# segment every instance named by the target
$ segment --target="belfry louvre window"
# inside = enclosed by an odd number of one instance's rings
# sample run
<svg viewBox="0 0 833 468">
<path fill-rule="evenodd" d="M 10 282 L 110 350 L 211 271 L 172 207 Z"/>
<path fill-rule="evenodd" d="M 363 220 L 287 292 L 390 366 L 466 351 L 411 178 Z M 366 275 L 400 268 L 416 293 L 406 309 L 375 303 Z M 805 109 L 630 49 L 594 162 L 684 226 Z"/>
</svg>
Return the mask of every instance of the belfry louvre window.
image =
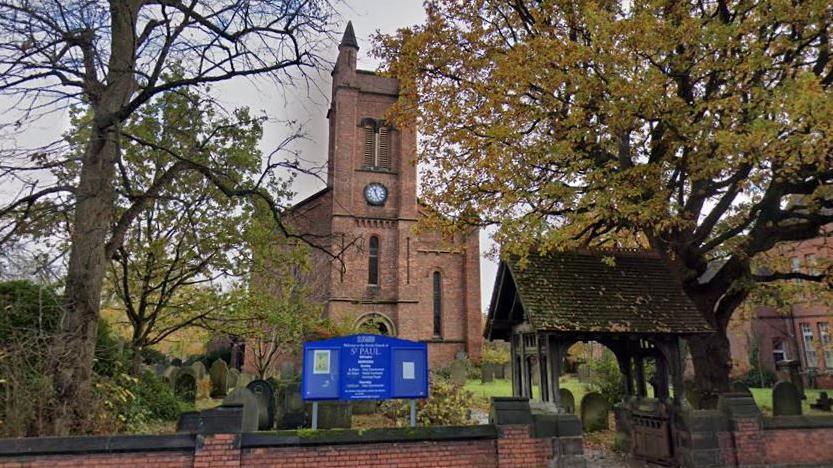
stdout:
<svg viewBox="0 0 833 468">
<path fill-rule="evenodd" d="M 372 236 L 369 241 L 368 275 L 368 285 L 379 285 L 379 270 L 378 266 L 379 250 L 379 238 L 375 236 Z"/>
<path fill-rule="evenodd" d="M 364 143 L 363 166 L 372 168 L 387 169 L 391 169 L 390 146 L 390 132 L 388 128 L 382 124 L 378 123 L 372 123 L 368 120 L 363 125 Z"/>
</svg>

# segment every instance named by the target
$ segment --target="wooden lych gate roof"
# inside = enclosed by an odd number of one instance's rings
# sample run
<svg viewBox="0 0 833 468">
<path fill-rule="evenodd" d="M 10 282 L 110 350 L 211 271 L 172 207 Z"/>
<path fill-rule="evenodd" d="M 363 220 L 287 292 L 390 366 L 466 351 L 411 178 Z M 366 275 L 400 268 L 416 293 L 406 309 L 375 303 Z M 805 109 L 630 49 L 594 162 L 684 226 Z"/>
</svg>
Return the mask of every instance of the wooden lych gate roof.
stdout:
<svg viewBox="0 0 833 468">
<path fill-rule="evenodd" d="M 648 334 L 674 334 L 679 335 L 710 332 L 711 328 L 682 289 L 681 285 L 658 254 L 648 251 L 630 250 L 552 252 L 545 255 L 530 254 L 524 261 L 516 257 L 500 263 L 484 333 L 487 339 L 509 339 L 513 326 L 526 322 L 536 331 L 617 334 L 627 333 Z"/>
</svg>

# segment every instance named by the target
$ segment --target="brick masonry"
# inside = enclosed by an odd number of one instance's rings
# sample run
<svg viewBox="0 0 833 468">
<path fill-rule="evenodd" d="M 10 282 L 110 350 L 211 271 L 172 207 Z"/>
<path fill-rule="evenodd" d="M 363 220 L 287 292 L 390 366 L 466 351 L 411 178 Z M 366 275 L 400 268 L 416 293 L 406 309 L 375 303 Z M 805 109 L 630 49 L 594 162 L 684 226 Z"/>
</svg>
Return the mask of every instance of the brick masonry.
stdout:
<svg viewBox="0 0 833 468">
<path fill-rule="evenodd" d="M 23 467 L 48 467 L 91 466 L 103 467 L 152 466 L 156 468 L 188 467 L 201 468 L 266 466 L 327 468 L 364 466 L 371 467 L 518 467 L 547 467 L 556 455 L 553 447 L 558 447 L 557 438 L 533 438 L 527 425 L 499 426 L 497 432 L 479 431 L 477 438 L 472 438 L 472 432 L 463 429 L 459 439 L 447 436 L 408 441 L 379 442 L 356 440 L 313 443 L 282 443 L 277 435 L 258 434 L 260 445 L 266 436 L 267 446 L 248 446 L 243 442 L 245 435 L 233 434 L 194 435 L 193 451 L 160 451 L 151 445 L 143 449 L 110 453 L 87 453 L 84 448 L 75 450 L 68 448 L 64 453 L 44 456 L 13 453 L 3 447 L 4 440 L 0 440 L 0 468 Z M 99 450 L 108 450 L 105 442 Z M 392 429 L 387 433 L 409 429 Z M 489 428 L 480 425 L 473 430 Z"/>
<path fill-rule="evenodd" d="M 388 110 L 399 98 L 398 80 L 356 69 L 357 46 L 349 43 L 342 43 L 333 73 L 331 106 L 328 112 L 329 126 L 327 187 L 293 207 L 289 216 L 289 224 L 299 233 L 342 254 L 341 261 L 334 261 L 324 252 L 312 250 L 313 270 L 302 278 L 315 292 L 315 299 L 325 305 L 325 314 L 338 322 L 357 323 L 370 316 L 382 319 L 391 333 L 401 338 L 429 342 L 430 367 L 446 366 L 461 350 L 477 362 L 482 344 L 482 315 L 480 299 L 479 238 L 477 231 L 452 239 L 444 239 L 432 232 L 419 231 L 415 228 L 426 210 L 417 202 L 417 135 L 414 126 L 401 125 L 390 131 L 390 169 L 373 169 L 364 167 L 364 120 L 385 121 Z M 368 285 L 368 243 L 372 235 L 379 238 L 379 285 Z M 441 274 L 441 333 L 435 337 L 433 323 L 433 275 L 436 271 Z M 372 182 L 385 184 L 389 195 L 383 206 L 371 206 L 365 199 L 364 188 Z M 253 370 L 250 362 L 245 369 Z"/>
</svg>

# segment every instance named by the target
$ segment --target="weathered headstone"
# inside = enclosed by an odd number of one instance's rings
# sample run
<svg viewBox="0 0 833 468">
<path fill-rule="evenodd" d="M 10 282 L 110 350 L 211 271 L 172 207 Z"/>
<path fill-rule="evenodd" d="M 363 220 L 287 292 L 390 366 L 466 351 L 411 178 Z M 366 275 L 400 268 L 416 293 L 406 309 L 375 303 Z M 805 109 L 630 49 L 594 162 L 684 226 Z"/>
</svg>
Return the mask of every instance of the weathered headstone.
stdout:
<svg viewBox="0 0 833 468">
<path fill-rule="evenodd" d="M 586 432 L 590 432 L 608 429 L 609 407 L 608 403 L 600 393 L 596 392 L 591 392 L 584 395 L 582 399 L 580 408 L 582 424 Z"/>
<path fill-rule="evenodd" d="M 833 405 L 833 400 L 831 400 L 826 392 L 822 391 L 819 396 L 815 403 L 811 404 L 811 408 L 822 411 L 830 412 Z"/>
<path fill-rule="evenodd" d="M 494 372 L 492 366 L 484 363 L 481 367 L 481 384 L 489 383 L 494 380 Z"/>
<path fill-rule="evenodd" d="M 197 361 L 190 365 L 194 370 L 198 381 L 203 379 L 206 375 L 206 369 L 204 364 L 200 361 Z"/>
<path fill-rule="evenodd" d="M 450 378 L 452 382 L 456 385 L 463 385 L 466 383 L 467 375 L 467 369 L 466 362 L 462 360 L 453 360 L 449 367 L 450 373 Z"/>
<path fill-rule="evenodd" d="M 559 388 L 560 408 L 567 414 L 575 414 L 575 400 L 574 396 L 571 391 L 565 388 Z"/>
<path fill-rule="evenodd" d="M 180 368 L 172 365 L 166 368 L 161 376 L 170 384 L 171 388 L 174 388 L 176 381 L 177 374 L 179 373 Z"/>
<path fill-rule="evenodd" d="M 280 367 L 280 378 L 283 380 L 294 380 L 298 373 L 296 372 L 294 364 L 291 362 L 283 362 Z"/>
<path fill-rule="evenodd" d="M 489 363 L 491 364 L 487 364 L 492 370 L 493 375 L 495 379 L 504 379 L 505 377 L 504 370 L 504 366 L 500 364 L 494 363 Z"/>
<path fill-rule="evenodd" d="M 229 390 L 233 389 L 239 386 L 238 384 L 239 380 L 240 372 L 236 369 L 233 368 L 228 371 L 227 383 Z"/>
<path fill-rule="evenodd" d="M 800 361 L 796 360 L 784 360 L 776 363 L 776 369 L 780 380 L 790 381 L 798 390 L 801 399 L 805 399 L 804 386 L 803 380 L 800 373 L 801 369 Z"/>
<path fill-rule="evenodd" d="M 246 388 L 252 392 L 258 399 L 261 406 L 266 411 L 259 411 L 258 429 L 262 430 L 271 429 L 274 423 L 275 402 L 274 397 L 274 387 L 268 382 L 264 380 L 254 380 L 248 384 Z"/>
<path fill-rule="evenodd" d="M 302 395 L 301 383 L 288 383 L 284 390 L 284 398 L 282 403 L 284 412 L 281 424 L 280 429 L 293 429 L 303 427 L 305 423 L 305 406 Z"/>
<path fill-rule="evenodd" d="M 223 406 L 234 405 L 243 405 L 243 415 L 242 428 L 243 432 L 256 432 L 259 428 L 260 413 L 268 410 L 263 404 L 250 390 L 243 388 L 236 388 L 223 401 Z"/>
<path fill-rule="evenodd" d="M 792 382 L 780 381 L 774 386 L 772 392 L 773 412 L 773 416 L 802 415 L 801 395 L 797 387 Z"/>
<path fill-rule="evenodd" d="M 193 403 L 196 399 L 197 393 L 197 380 L 195 377 L 193 369 L 188 367 L 180 369 L 175 379 L 174 391 L 176 395 L 185 401 Z"/>
<path fill-rule="evenodd" d="M 217 359 L 212 364 L 209 372 L 211 383 L 211 391 L 210 396 L 213 398 L 220 398 L 226 395 L 228 387 L 228 367 L 225 361 L 221 359 Z"/>
<path fill-rule="evenodd" d="M 731 391 L 734 393 L 744 393 L 751 394 L 751 390 L 750 392 L 748 385 L 744 382 L 740 381 L 733 381 L 731 384 Z"/>
</svg>

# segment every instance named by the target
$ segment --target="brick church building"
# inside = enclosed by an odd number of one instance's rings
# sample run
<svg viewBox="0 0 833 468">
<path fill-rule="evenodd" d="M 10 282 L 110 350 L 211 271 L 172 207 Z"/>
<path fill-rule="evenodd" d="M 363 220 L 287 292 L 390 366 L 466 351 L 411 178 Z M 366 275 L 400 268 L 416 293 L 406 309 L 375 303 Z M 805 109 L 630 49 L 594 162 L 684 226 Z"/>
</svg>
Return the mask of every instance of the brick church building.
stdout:
<svg viewBox="0 0 833 468">
<path fill-rule="evenodd" d="M 475 360 L 479 359 L 482 342 L 478 232 L 449 242 L 433 232 L 416 232 L 415 227 L 425 209 L 417 200 L 416 131 L 415 127 L 397 128 L 384 121 L 386 112 L 399 98 L 398 80 L 356 68 L 358 46 L 352 25 L 348 23 L 332 75 L 332 97 L 328 113 L 329 137 L 326 187 L 290 208 L 289 223 L 300 233 L 329 244 L 332 252 L 343 252 L 341 262 L 313 249 L 311 274 L 306 275 L 317 300 L 324 304 L 324 314 L 335 321 L 356 324 L 369 323 L 381 333 L 428 343 L 431 367 L 443 366 L 462 351 Z"/>
</svg>

